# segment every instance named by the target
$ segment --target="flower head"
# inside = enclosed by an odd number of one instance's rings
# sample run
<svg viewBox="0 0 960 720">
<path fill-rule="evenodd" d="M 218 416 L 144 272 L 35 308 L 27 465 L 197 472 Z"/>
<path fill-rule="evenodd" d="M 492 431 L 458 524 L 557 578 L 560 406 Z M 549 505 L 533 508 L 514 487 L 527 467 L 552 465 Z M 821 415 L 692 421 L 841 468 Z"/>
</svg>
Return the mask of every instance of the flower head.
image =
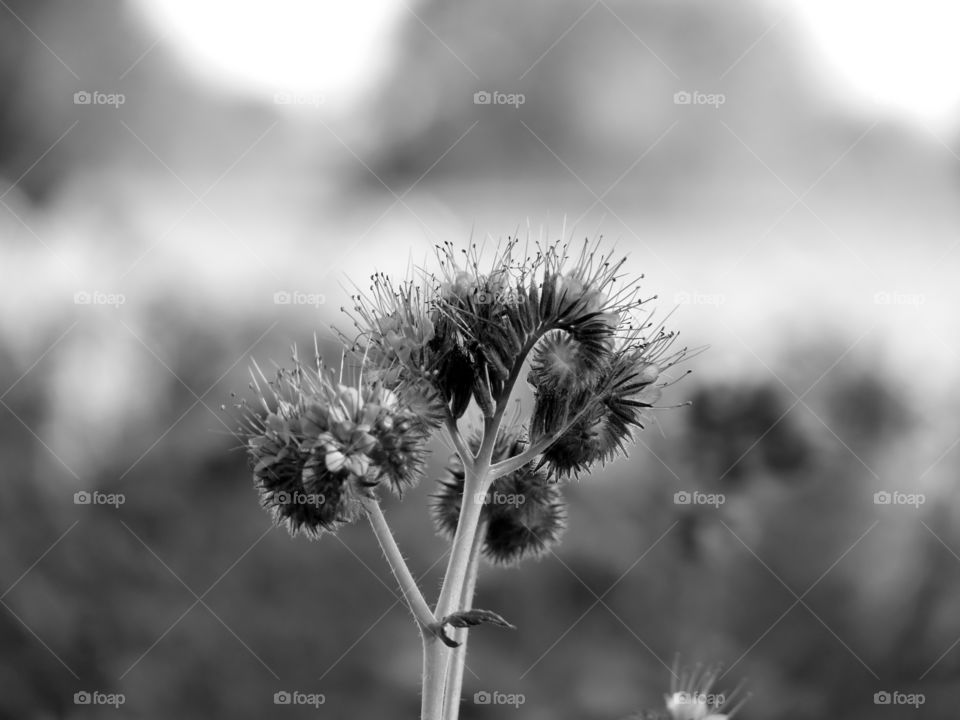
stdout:
<svg viewBox="0 0 960 720">
<path fill-rule="evenodd" d="M 650 341 L 624 340 L 596 366 L 556 370 L 557 365 L 564 369 L 568 356 L 562 348 L 547 343 L 539 348 L 541 357 L 536 357 L 527 381 L 534 389 L 535 402 L 531 425 L 533 440 L 557 434 L 557 439 L 544 453 L 544 460 L 551 470 L 560 475 L 578 475 L 597 463 L 605 463 L 626 452 L 634 428 L 644 429 L 648 412 L 660 397 L 661 390 L 667 383 L 658 383 L 662 370 L 676 362 L 678 357 L 665 352 L 673 338 L 665 334 Z"/>
<path fill-rule="evenodd" d="M 286 525 L 293 535 L 301 531 L 312 538 L 359 517 L 362 499 L 373 497 L 374 488 L 384 482 L 396 492 L 414 484 L 422 474 L 429 428 L 413 410 L 403 406 L 396 394 L 377 383 L 361 382 L 356 386 L 342 384 L 317 361 L 316 368 L 303 366 L 294 351 L 293 370 L 279 369 L 271 381 L 258 368 L 251 387 L 257 392 L 259 409 L 243 404 L 244 414 L 243 434 L 253 469 L 254 481 L 264 507 L 270 510 L 277 522 Z"/>
<path fill-rule="evenodd" d="M 529 557 L 539 557 L 558 541 L 566 525 L 566 507 L 559 484 L 531 464 L 494 481 L 482 500 L 481 521 L 485 530 L 483 552 L 490 561 L 498 564 L 513 565 Z M 433 512 L 436 525 L 442 534 L 452 537 L 456 530 L 463 498 L 465 479 L 463 464 L 458 455 L 453 455 L 448 465 L 446 478 L 441 480 L 439 491 L 434 495 Z M 500 433 L 494 449 L 494 460 L 498 461 L 517 455 L 525 449 L 526 442 L 520 429 L 515 427 Z M 478 434 L 470 440 L 475 452 L 480 446 L 481 440 Z"/>
</svg>

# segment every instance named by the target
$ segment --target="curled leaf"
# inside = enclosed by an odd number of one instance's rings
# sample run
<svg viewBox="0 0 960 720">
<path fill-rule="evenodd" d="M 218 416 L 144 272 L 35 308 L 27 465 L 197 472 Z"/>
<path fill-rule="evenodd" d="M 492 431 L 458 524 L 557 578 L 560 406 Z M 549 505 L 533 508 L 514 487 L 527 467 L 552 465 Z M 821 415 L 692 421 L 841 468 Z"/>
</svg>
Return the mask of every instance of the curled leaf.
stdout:
<svg viewBox="0 0 960 720">
<path fill-rule="evenodd" d="M 516 629 L 516 627 L 507 621 L 497 613 L 488 610 L 476 609 L 462 611 L 446 616 L 441 622 L 442 625 L 449 625 L 456 628 L 463 628 L 476 626 L 482 624 L 491 624 L 510 629 Z"/>
</svg>

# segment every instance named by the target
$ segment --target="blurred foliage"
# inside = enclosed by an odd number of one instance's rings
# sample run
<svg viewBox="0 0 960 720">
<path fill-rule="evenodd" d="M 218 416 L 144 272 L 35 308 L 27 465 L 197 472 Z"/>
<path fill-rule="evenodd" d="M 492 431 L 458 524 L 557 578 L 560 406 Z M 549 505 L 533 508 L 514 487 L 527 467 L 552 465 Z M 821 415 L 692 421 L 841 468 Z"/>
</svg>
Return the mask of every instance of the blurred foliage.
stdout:
<svg viewBox="0 0 960 720">
<path fill-rule="evenodd" d="M 679 386 L 695 405 L 659 415 L 667 434 L 625 461 L 571 486 L 571 527 L 557 554 L 517 570 L 483 570 L 478 605 L 495 609 L 520 627 L 518 633 L 474 633 L 463 717 L 492 717 L 493 709 L 469 702 L 476 691 L 523 692 L 525 718 L 616 718 L 637 707 L 656 705 L 669 683 L 660 659 L 742 659 L 724 683 L 749 675 L 755 695 L 743 718 L 875 717 L 871 693 L 889 686 L 928 693 L 928 706 L 953 699 L 945 681 L 957 665 L 949 657 L 922 682 L 915 680 L 942 650 L 957 622 L 945 611 L 957 597 L 955 558 L 931 535 L 914 544 L 913 557 L 877 558 L 869 538 L 832 566 L 870 525 L 873 486 L 851 452 L 805 421 L 779 384 L 731 379 L 728 383 Z M 370 533 L 362 524 L 312 544 L 275 530 L 258 507 L 243 454 L 219 420 L 234 426 L 235 418 L 194 401 L 211 382 L 210 404 L 244 385 L 241 366 L 216 382 L 257 335 L 254 328 L 191 326 L 159 307 L 144 322 L 163 325 L 158 394 L 166 398 L 116 446 L 99 448 L 105 460 L 95 473 L 77 482 L 29 429 L 47 427 L 51 389 L 36 380 L 14 382 L 28 368 L 17 362 L 2 363 L 5 410 L 1 438 L 5 468 L 0 515 L 7 592 L 0 620 L 2 693 L 0 717 L 111 717 L 114 711 L 74 707 L 72 692 L 95 688 L 126 693 L 125 717 L 262 717 L 273 713 L 272 694 L 282 688 L 325 693 L 328 710 L 341 717 L 402 717 L 416 714 L 419 642 Z M 831 400 L 821 411 L 840 437 L 856 436 L 859 459 L 871 466 L 905 450 L 903 408 L 872 396 L 887 384 L 877 375 L 859 385 L 828 380 Z M 432 597 L 443 566 L 443 545 L 428 526 L 426 484 L 386 509 L 402 545 Z M 897 564 L 890 581 L 898 589 L 897 622 L 884 621 L 863 571 L 872 562 Z M 720 508 L 676 505 L 671 498 L 679 487 L 726 494 Z M 123 493 L 127 500 L 120 508 L 73 505 L 77 488 Z M 960 541 L 944 508 L 931 504 L 919 510 L 948 546 Z M 858 421 L 850 403 L 871 408 L 868 421 Z M 432 465 L 435 478 L 447 453 L 439 444 Z M 49 357 L 31 372 L 43 375 L 52 370 Z M 310 716 L 313 710 L 289 708 L 291 717 Z M 272 339 L 256 355 L 280 351 Z"/>
</svg>

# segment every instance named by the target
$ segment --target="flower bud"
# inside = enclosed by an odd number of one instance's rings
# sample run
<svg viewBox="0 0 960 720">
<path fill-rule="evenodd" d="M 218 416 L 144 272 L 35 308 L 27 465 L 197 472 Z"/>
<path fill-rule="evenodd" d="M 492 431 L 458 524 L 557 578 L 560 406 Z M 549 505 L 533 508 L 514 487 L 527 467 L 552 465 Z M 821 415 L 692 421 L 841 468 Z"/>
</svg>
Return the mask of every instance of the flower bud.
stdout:
<svg viewBox="0 0 960 720">
<path fill-rule="evenodd" d="M 481 520 L 485 528 L 483 551 L 485 557 L 493 563 L 508 565 L 515 564 L 528 557 L 539 557 L 558 541 L 566 525 L 566 507 L 559 484 L 550 480 L 545 472 L 535 469 L 532 463 L 493 482 L 482 501 Z M 448 464 L 446 477 L 440 481 L 439 491 L 433 495 L 432 511 L 436 525 L 441 534 L 452 537 L 458 524 L 465 483 L 465 475 L 460 457 L 454 454 Z M 495 446 L 493 458 L 497 462 L 519 454 L 527 446 L 518 428 L 502 431 Z M 475 435 L 470 442 L 475 452 L 480 446 L 481 438 Z"/>
</svg>

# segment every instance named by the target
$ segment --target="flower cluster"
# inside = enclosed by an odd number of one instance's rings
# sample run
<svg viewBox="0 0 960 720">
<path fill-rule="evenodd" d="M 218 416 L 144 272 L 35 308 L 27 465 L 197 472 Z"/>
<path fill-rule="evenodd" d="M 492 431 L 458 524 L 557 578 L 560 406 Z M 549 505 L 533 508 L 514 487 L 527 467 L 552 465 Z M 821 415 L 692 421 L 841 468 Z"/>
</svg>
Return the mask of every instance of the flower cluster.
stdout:
<svg viewBox="0 0 960 720">
<path fill-rule="evenodd" d="M 373 498 L 374 488 L 384 483 L 398 493 L 417 482 L 423 473 L 425 447 L 430 430 L 416 413 L 400 404 L 395 393 L 379 384 L 361 381 L 356 387 L 341 384 L 317 362 L 316 368 L 303 366 L 294 352 L 293 370 L 278 369 L 274 380 L 268 380 L 259 369 L 252 386 L 258 396 L 259 409 L 245 405 L 243 433 L 253 468 L 254 480 L 264 506 L 294 534 L 301 531 L 313 538 L 357 518 L 363 498 Z"/>
<path fill-rule="evenodd" d="M 426 273 L 397 285 L 381 274 L 373 275 L 369 294 L 356 294 L 353 316 L 358 333 L 351 346 L 375 368 L 383 382 L 411 405 L 416 405 L 426 421 L 438 426 L 445 418 L 460 419 L 473 400 L 488 418 L 509 393 L 529 358 L 531 366 L 527 379 L 535 392 L 537 407 L 531 429 L 531 442 L 554 436 L 565 439 L 566 451 L 559 450 L 549 459 L 555 471 L 573 474 L 597 461 L 609 459 L 629 436 L 629 426 L 641 426 L 641 410 L 656 400 L 653 384 L 660 373 L 684 356 L 684 351 L 670 353 L 674 335 L 637 316 L 650 298 L 641 298 L 637 283 L 623 283 L 620 272 L 626 259 L 614 261 L 587 241 L 577 252 L 564 243 L 526 248 L 514 237 L 498 248 L 487 271 L 481 269 L 480 252 L 475 245 L 458 253 L 448 244 L 438 248 L 440 274 Z M 582 454 L 571 453 L 574 445 L 586 448 Z"/>
<path fill-rule="evenodd" d="M 566 525 L 566 507 L 559 483 L 550 479 L 546 472 L 536 469 L 532 463 L 493 482 L 483 499 L 481 522 L 484 529 L 482 553 L 493 563 L 508 565 L 515 564 L 528 557 L 539 557 L 558 541 Z M 436 526 L 443 535 L 453 537 L 458 524 L 465 483 L 464 467 L 459 455 L 453 455 L 448 465 L 446 477 L 440 481 L 439 491 L 435 494 L 432 509 Z M 514 427 L 502 432 L 498 437 L 494 449 L 493 460 L 498 461 L 519 455 L 527 445 L 521 431 Z M 475 434 L 470 443 L 475 453 L 480 447 L 481 437 Z"/>
<path fill-rule="evenodd" d="M 481 250 L 474 245 L 458 253 L 450 243 L 438 248 L 439 273 L 420 273 L 397 284 L 383 273 L 373 274 L 369 293 L 355 295 L 352 315 L 358 334 L 352 339 L 341 336 L 362 362 L 363 380 L 354 387 L 343 386 L 319 368 L 280 371 L 266 394 L 257 386 L 266 415 L 251 414 L 247 431 L 255 478 L 265 504 L 293 528 L 315 533 L 355 518 L 362 498 L 383 481 L 398 492 L 421 476 L 425 444 L 431 432 L 445 424 L 452 429 L 473 403 L 486 419 L 500 418 L 525 367 L 534 405 L 524 431 L 505 431 L 497 441 L 494 462 L 510 458 L 534 445 L 537 461 L 497 481 L 490 491 L 536 498 L 520 508 L 487 507 L 487 556 L 508 563 L 543 551 L 563 527 L 563 500 L 553 481 L 580 474 L 626 451 L 634 428 L 643 428 L 647 411 L 659 397 L 664 371 L 685 355 L 671 350 L 674 335 L 651 322 L 636 282 L 623 282 L 620 272 L 626 260 L 614 261 L 587 241 L 577 251 L 564 243 L 524 246 L 515 237 L 497 248 L 491 263 L 481 266 Z M 442 528 L 456 528 L 456 515 L 447 511 L 459 507 L 464 467 L 453 462 L 436 511 Z M 300 493 L 317 496 L 312 504 L 291 502 Z"/>
</svg>

